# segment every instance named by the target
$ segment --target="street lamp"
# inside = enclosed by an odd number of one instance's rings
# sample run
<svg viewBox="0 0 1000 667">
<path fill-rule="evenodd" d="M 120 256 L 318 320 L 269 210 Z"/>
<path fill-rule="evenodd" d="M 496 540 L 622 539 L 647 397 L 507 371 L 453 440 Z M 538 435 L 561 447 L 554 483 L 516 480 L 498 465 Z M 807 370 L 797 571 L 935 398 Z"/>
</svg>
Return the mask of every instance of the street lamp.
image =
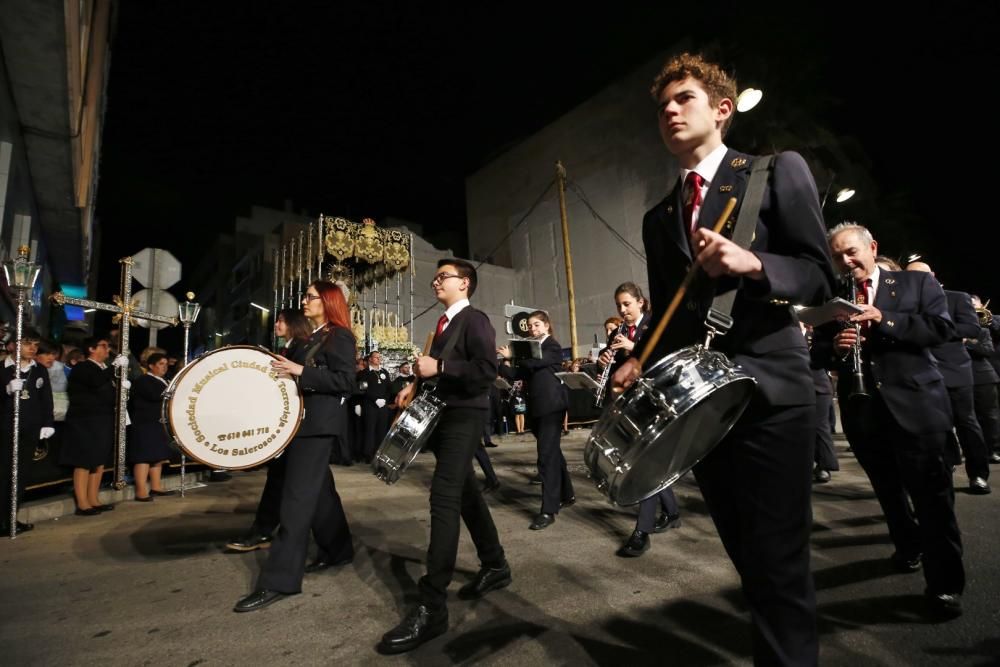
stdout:
<svg viewBox="0 0 1000 667">
<path fill-rule="evenodd" d="M 737 111 L 743 113 L 751 110 L 762 100 L 763 94 L 761 90 L 753 88 L 747 88 L 737 95 L 736 106 Z"/>
<path fill-rule="evenodd" d="M 21 347 L 23 331 L 23 314 L 26 294 L 32 290 L 42 267 L 31 261 L 29 255 L 31 249 L 27 246 L 19 246 L 17 257 L 3 261 L 3 269 L 8 286 L 16 292 L 16 337 L 14 379 L 21 379 Z M 11 489 L 10 539 L 15 539 L 17 524 L 18 483 L 20 407 L 22 392 L 14 392 L 13 409 Z"/>
<path fill-rule="evenodd" d="M 185 294 L 187 300 L 182 303 L 178 303 L 178 317 L 184 328 L 183 355 L 184 361 L 182 368 L 188 364 L 189 360 L 189 348 L 190 328 L 196 321 L 200 313 L 201 306 L 197 302 L 193 302 L 195 295 L 192 291 Z M 186 457 L 182 451 L 181 458 L 181 496 L 184 497 L 186 488 Z"/>
</svg>

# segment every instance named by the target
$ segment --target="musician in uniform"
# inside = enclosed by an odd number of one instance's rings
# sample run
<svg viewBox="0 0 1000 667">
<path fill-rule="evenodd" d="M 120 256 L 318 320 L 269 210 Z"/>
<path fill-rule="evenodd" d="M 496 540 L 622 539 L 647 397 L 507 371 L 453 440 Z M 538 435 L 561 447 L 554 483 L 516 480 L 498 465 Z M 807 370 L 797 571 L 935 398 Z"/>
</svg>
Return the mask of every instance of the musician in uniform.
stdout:
<svg viewBox="0 0 1000 667">
<path fill-rule="evenodd" d="M 367 460 L 371 460 L 387 433 L 390 425 L 390 408 L 388 404 L 392 399 L 390 392 L 390 377 L 388 371 L 381 367 L 382 360 L 379 351 L 371 351 L 367 358 L 368 362 L 367 368 L 358 375 L 358 383 L 365 382 L 366 386 L 361 404 L 361 417 L 364 431 L 364 455 Z"/>
<path fill-rule="evenodd" d="M 997 386 L 1000 381 L 1000 377 L 992 363 L 995 353 L 989 326 L 992 322 L 992 314 L 985 308 L 977 295 L 970 295 L 980 324 L 980 334 L 975 338 L 967 339 L 965 343 L 973 363 L 975 412 L 982 429 L 990 462 L 999 462 L 992 459 L 1000 448 L 1000 405 L 998 405 Z"/>
<path fill-rule="evenodd" d="M 889 534 L 896 549 L 889 562 L 900 572 L 916 572 L 923 564 L 928 610 L 935 619 L 959 616 L 965 580 L 960 533 L 954 511 L 954 495 L 951 476 L 943 458 L 946 436 L 953 424 L 945 381 L 931 352 L 933 347 L 951 339 L 955 331 L 944 292 L 930 274 L 911 271 L 891 272 L 875 266 L 877 244 L 867 229 L 854 223 L 841 223 L 829 232 L 830 248 L 838 269 L 849 271 L 864 299 L 863 312 L 850 317 L 862 326 L 860 341 L 855 327 L 840 328 L 834 324 L 817 329 L 813 352 L 826 355 L 841 372 L 838 390 L 844 431 L 858 460 L 868 476 L 885 515 Z M 850 397 L 852 383 L 846 360 L 859 351 L 869 398 Z"/>
<path fill-rule="evenodd" d="M 439 320 L 430 353 L 416 358 L 415 373 L 423 382 L 437 377 L 435 395 L 445 403 L 441 416 L 428 442 L 436 460 L 430 491 L 431 525 L 425 575 L 419 581 L 419 601 L 396 627 L 386 632 L 378 646 L 379 652 L 391 654 L 408 651 L 445 632 L 448 627 L 447 588 L 454 574 L 460 531 L 460 516 L 468 529 L 482 566 L 474 579 L 459 590 L 459 597 L 467 599 L 477 598 L 511 583 L 511 573 L 488 506 L 483 497 L 472 468 L 473 454 L 479 443 L 485 412 L 488 408 L 488 389 L 497 376 L 495 332 L 486 314 L 472 307 L 468 300 L 476 291 L 477 279 L 475 268 L 464 260 L 444 259 L 438 262 L 436 275 L 431 283 L 437 299 L 447 309 Z M 407 404 L 417 387 L 411 383 L 397 399 L 398 404 Z"/>
<path fill-rule="evenodd" d="M 6 388 L 2 396 L 3 404 L 2 417 L 3 421 L 0 425 L 0 459 L 0 491 L 3 495 L 0 505 L 0 537 L 10 534 L 12 468 L 13 416 L 15 394 L 20 399 L 19 414 L 18 441 L 19 472 L 16 492 L 19 507 L 23 493 L 25 472 L 32 462 L 36 449 L 41 441 L 54 435 L 53 397 L 48 370 L 35 362 L 35 356 L 41 337 L 33 330 L 29 329 L 22 332 L 21 349 L 21 368 L 19 374 L 14 371 L 15 357 L 13 353 L 4 361 L 0 374 L 0 385 Z M 33 524 L 17 521 L 15 529 L 17 534 L 33 530 Z"/>
<path fill-rule="evenodd" d="M 648 315 L 650 307 L 640 288 L 634 282 L 625 282 L 617 287 L 614 294 L 616 306 L 622 318 L 621 329 L 616 328 L 609 337 L 608 344 L 599 359 L 599 364 L 606 368 L 610 363 L 612 372 L 631 356 L 636 344 L 648 330 L 650 322 Z M 680 526 L 679 508 L 672 488 L 668 487 L 640 503 L 638 519 L 634 531 L 617 553 L 621 557 L 639 557 L 650 548 L 650 534 L 663 532 Z M 656 511 L 661 508 L 659 519 Z M 604 403 L 611 399 L 606 396 Z"/>
<path fill-rule="evenodd" d="M 296 435 L 284 451 L 285 471 L 280 508 L 279 530 L 254 591 L 236 603 L 234 612 L 254 611 L 300 591 L 304 574 L 351 563 L 354 555 L 351 533 L 329 464 L 331 453 L 338 439 L 343 437 L 348 427 L 347 402 L 355 388 L 355 340 L 352 333 L 348 306 L 341 289 L 329 281 L 317 280 L 310 284 L 302 300 L 304 313 L 314 328 L 302 351 L 301 363 L 286 357 L 271 362 L 272 369 L 279 374 L 295 377 L 303 395 L 304 414 Z M 318 547 L 317 558 L 306 567 L 310 527 Z"/>
<path fill-rule="evenodd" d="M 811 486 L 814 397 L 807 346 L 788 303 L 817 304 L 829 297 L 833 280 L 817 189 L 805 161 L 796 153 L 781 153 L 774 159 L 749 251 L 711 230 L 730 196 L 742 200 L 754 157 L 726 148 L 722 138 L 733 116 L 737 85 L 720 67 L 696 55 L 682 54 L 669 60 L 654 81 L 651 92 L 656 104 L 660 134 L 669 152 L 677 158 L 681 172 L 668 197 L 647 213 L 642 226 L 654 327 L 660 321 L 693 262 L 700 272 L 661 338 L 648 333 L 612 378 L 616 386 L 630 385 L 641 373 L 639 359 L 650 344 L 654 359 L 704 340 L 706 315 L 715 294 L 738 290 L 732 310 L 734 325 L 727 334 L 713 343 L 758 382 L 752 401 L 726 437 L 695 467 L 694 473 L 724 545 L 739 574 L 753 624 L 754 659 L 759 664 L 815 664 L 818 659 L 814 587 L 810 570 Z"/>
<path fill-rule="evenodd" d="M 535 530 L 542 530 L 553 524 L 561 507 L 572 505 L 575 501 L 575 494 L 564 455 L 561 450 L 561 436 L 563 417 L 567 405 L 562 383 L 554 374 L 562 371 L 562 348 L 553 336 L 549 314 L 539 310 L 531 313 L 528 318 L 529 331 L 536 340 L 540 341 L 541 359 L 520 359 L 514 368 L 509 365 L 512 355 L 509 346 L 502 346 L 496 350 L 506 360 L 499 367 L 501 375 L 509 380 L 520 379 L 525 383 L 532 431 L 536 438 L 539 476 L 542 481 L 542 507 L 528 528 Z"/>
</svg>

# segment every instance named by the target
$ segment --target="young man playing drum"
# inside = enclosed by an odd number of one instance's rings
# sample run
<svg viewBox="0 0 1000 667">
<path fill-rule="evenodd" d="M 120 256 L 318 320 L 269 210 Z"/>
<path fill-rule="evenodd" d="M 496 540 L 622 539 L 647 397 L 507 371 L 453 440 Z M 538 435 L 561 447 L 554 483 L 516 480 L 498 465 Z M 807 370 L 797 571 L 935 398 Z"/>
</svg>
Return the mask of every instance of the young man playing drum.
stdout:
<svg viewBox="0 0 1000 667">
<path fill-rule="evenodd" d="M 475 268 L 467 262 L 455 259 L 438 261 L 437 273 L 431 283 L 437 299 L 447 309 L 439 320 L 429 355 L 420 356 L 414 365 L 415 375 L 423 381 L 436 378 L 436 394 L 446 405 L 429 441 L 429 447 L 437 459 L 431 486 L 431 531 L 425 575 L 419 582 L 419 603 L 409 611 L 402 622 L 383 636 L 378 648 L 381 653 L 400 653 L 411 650 L 446 631 L 448 626 L 447 588 L 453 576 L 457 555 L 460 528 L 459 517 L 465 522 L 476 548 L 482 567 L 474 579 L 459 590 L 459 597 L 466 599 L 482 597 L 487 592 L 510 585 L 511 575 L 490 511 L 483 497 L 472 467 L 474 453 L 479 443 L 488 403 L 488 391 L 497 376 L 495 332 L 487 316 L 468 303 L 478 284 Z M 411 384 L 398 395 L 396 404 L 407 404 L 416 385 Z"/>
<path fill-rule="evenodd" d="M 734 113 L 737 85 L 720 67 L 697 56 L 682 54 L 667 62 L 650 89 L 656 104 L 660 134 L 667 148 L 677 159 L 681 171 L 667 198 L 647 213 L 642 224 L 654 327 L 660 321 L 693 261 L 700 267 L 700 274 L 655 347 L 653 359 L 705 340 L 705 317 L 715 294 L 738 290 L 731 314 L 735 322 L 727 335 L 715 338 L 714 346 L 744 368 L 758 383 L 752 402 L 727 436 L 693 469 L 727 553 L 738 571 L 753 623 L 753 649 L 756 664 L 815 664 L 818 659 L 814 590 L 809 561 L 810 508 L 814 396 L 808 351 L 789 304 L 814 304 L 827 299 L 834 281 L 816 187 L 805 162 L 796 152 L 776 155 L 749 250 L 730 242 L 731 226 L 722 235 L 711 231 L 730 196 L 742 203 L 754 157 L 726 148 L 722 139 Z M 633 355 L 612 377 L 616 387 L 629 386 L 641 373 L 639 358 L 655 336 L 642 337 Z"/>
</svg>

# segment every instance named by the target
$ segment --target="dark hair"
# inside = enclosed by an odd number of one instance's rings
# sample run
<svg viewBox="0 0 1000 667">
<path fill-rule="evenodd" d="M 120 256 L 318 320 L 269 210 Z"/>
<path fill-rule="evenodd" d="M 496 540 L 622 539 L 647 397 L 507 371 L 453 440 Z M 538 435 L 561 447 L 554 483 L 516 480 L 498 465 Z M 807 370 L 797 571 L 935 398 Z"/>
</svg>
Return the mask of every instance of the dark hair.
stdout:
<svg viewBox="0 0 1000 667">
<path fill-rule="evenodd" d="M 89 357 L 91 349 L 96 349 L 101 341 L 110 343 L 110 339 L 106 336 L 99 336 L 95 335 L 84 339 L 82 343 L 84 353 L 86 357 Z"/>
<path fill-rule="evenodd" d="M 154 352 L 147 356 L 145 365 L 148 369 L 157 363 L 162 360 L 167 359 L 167 355 L 159 352 Z"/>
<path fill-rule="evenodd" d="M 464 278 L 469 280 L 467 296 L 471 298 L 476 290 L 478 282 L 477 273 L 475 267 L 470 263 L 464 260 L 453 258 L 447 258 L 437 261 L 437 268 L 447 265 L 454 266 L 459 277 Z"/>
<path fill-rule="evenodd" d="M 342 290 L 338 285 L 326 280 L 316 280 L 310 284 L 317 292 L 322 299 L 324 307 L 324 313 L 327 320 L 332 325 L 343 328 L 351 332 L 350 312 Z"/>
<path fill-rule="evenodd" d="M 650 304 L 643 294 L 641 290 L 635 283 L 629 281 L 621 284 L 617 287 L 614 293 L 615 301 L 618 295 L 624 293 L 642 301 L 641 312 L 644 313 L 648 313 L 650 309 Z"/>
<path fill-rule="evenodd" d="M 42 340 L 41 336 L 37 330 L 31 327 L 25 327 L 22 331 L 22 342 L 26 341 L 33 342 L 39 342 Z"/>
<path fill-rule="evenodd" d="M 538 319 L 545 323 L 549 328 L 548 336 L 549 335 L 554 337 L 554 333 L 550 318 L 546 312 L 542 310 L 536 310 L 529 314 L 528 320 L 533 319 Z"/>
<path fill-rule="evenodd" d="M 80 361 L 86 358 L 86 357 L 82 350 L 74 347 L 68 351 L 65 355 L 65 361 L 66 365 L 71 366 L 76 362 Z"/>
<path fill-rule="evenodd" d="M 53 354 L 58 359 L 61 355 L 62 350 L 61 346 L 46 339 L 40 339 L 38 347 L 37 354 Z"/>
<path fill-rule="evenodd" d="M 288 340 L 308 340 L 312 329 L 307 318 L 306 318 L 301 309 L 288 308 L 279 311 L 276 319 L 283 320 L 288 331 Z"/>
</svg>

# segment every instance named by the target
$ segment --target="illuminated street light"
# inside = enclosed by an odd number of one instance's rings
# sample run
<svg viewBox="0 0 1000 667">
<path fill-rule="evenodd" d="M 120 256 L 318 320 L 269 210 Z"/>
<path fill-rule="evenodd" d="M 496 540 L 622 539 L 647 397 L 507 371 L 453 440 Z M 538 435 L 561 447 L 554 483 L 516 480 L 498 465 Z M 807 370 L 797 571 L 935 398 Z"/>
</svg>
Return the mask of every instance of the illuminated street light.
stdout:
<svg viewBox="0 0 1000 667">
<path fill-rule="evenodd" d="M 855 189 L 849 188 L 842 188 L 837 194 L 836 199 L 837 203 L 842 203 L 848 200 L 853 197 L 856 193 Z"/>
<path fill-rule="evenodd" d="M 763 94 L 761 90 L 753 88 L 747 88 L 738 95 L 736 102 L 736 108 L 738 112 L 746 112 L 752 109 L 761 101 Z"/>
</svg>

